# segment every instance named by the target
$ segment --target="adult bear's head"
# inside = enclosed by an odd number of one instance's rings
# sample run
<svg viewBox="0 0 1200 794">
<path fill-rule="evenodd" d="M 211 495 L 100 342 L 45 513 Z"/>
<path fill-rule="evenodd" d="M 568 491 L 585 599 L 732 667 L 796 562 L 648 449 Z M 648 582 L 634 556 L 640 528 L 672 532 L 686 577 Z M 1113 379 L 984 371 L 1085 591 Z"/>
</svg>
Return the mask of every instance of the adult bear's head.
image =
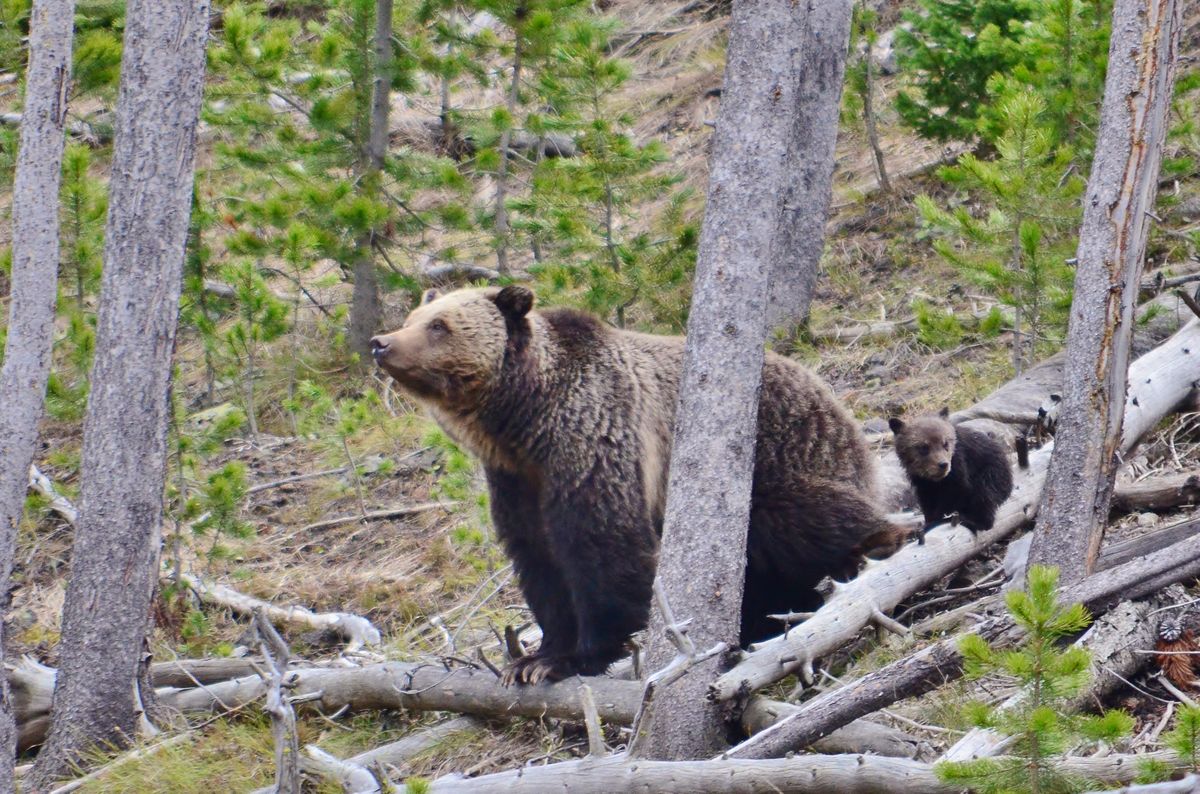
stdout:
<svg viewBox="0 0 1200 794">
<path fill-rule="evenodd" d="M 376 362 L 404 388 L 415 396 L 450 409 L 471 407 L 481 392 L 491 386 L 500 372 L 511 339 L 529 332 L 527 316 L 534 303 L 534 293 L 527 288 L 513 285 L 501 288 L 461 289 L 444 295 L 429 289 L 398 331 L 372 338 L 371 349 Z"/>
</svg>

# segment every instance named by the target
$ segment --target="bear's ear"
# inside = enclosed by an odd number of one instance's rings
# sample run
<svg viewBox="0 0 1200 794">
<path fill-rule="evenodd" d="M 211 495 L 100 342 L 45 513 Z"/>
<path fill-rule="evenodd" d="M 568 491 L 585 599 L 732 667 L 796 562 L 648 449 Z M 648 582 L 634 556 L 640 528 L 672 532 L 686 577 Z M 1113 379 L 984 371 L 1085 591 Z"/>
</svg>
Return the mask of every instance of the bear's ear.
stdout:
<svg viewBox="0 0 1200 794">
<path fill-rule="evenodd" d="M 438 289 L 432 288 L 425 291 L 422 296 L 420 303 L 420 305 L 424 305 L 430 303 L 440 297 L 442 293 Z"/>
<path fill-rule="evenodd" d="M 523 318 L 531 309 L 534 303 L 534 293 L 526 287 L 515 285 L 510 285 L 503 288 L 496 294 L 494 301 L 497 307 L 508 320 L 513 321 Z"/>
<path fill-rule="evenodd" d="M 937 415 L 944 419 L 948 419 L 950 413 L 948 407 L 943 406 Z"/>
<path fill-rule="evenodd" d="M 891 417 L 888 422 L 890 429 L 895 433 L 899 433 L 903 428 L 905 426 L 903 421 L 898 417 Z"/>
</svg>

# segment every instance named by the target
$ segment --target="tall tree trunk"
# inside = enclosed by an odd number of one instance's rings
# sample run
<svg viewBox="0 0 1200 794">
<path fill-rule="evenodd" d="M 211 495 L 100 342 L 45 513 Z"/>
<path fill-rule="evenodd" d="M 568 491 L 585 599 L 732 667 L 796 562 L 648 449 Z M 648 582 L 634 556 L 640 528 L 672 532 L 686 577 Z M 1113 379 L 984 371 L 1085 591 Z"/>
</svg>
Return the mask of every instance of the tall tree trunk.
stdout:
<svg viewBox="0 0 1200 794">
<path fill-rule="evenodd" d="M 494 226 L 496 241 L 497 271 L 502 275 L 507 275 L 510 269 L 508 262 L 508 246 L 510 229 L 506 204 L 510 148 L 512 137 L 512 125 L 515 121 L 517 107 L 519 103 L 522 60 L 522 44 L 520 31 L 514 48 L 513 65 L 513 72 L 507 100 L 508 120 L 509 126 L 502 132 L 499 144 L 499 169 L 497 174 L 494 218 Z"/>
<path fill-rule="evenodd" d="M 800 49 L 807 6 L 790 0 L 738 1 L 734 3 L 722 100 L 714 138 L 708 196 L 700 243 L 668 483 L 668 494 L 658 577 L 676 616 L 691 619 L 687 636 L 701 649 L 722 641 L 736 647 L 743 585 L 760 382 L 763 361 L 771 246 L 776 235 L 800 84 Z M 706 701 L 705 693 L 721 662 L 719 658 L 698 664 L 686 677 L 656 694 L 645 747 L 650 758 L 677 759 L 708 757 L 724 744 L 720 707 Z M 650 669 L 662 668 L 676 652 L 664 639 L 664 617 L 657 609 L 651 624 Z"/>
<path fill-rule="evenodd" d="M 1118 462 L 1135 307 L 1168 118 L 1180 32 L 1180 8 L 1176 0 L 1118 0 L 1114 5 L 1108 69 L 1094 164 L 1086 195 L 1068 336 L 1059 429 L 1029 558 L 1031 563 L 1058 565 L 1065 583 L 1077 581 L 1093 569 L 1107 516 Z"/>
<path fill-rule="evenodd" d="M 771 252 L 771 275 L 767 321 L 768 329 L 806 324 L 823 248 L 824 232 L 832 190 L 832 180 L 839 113 L 852 20 L 853 0 L 811 0 L 800 42 L 799 85 L 798 104 L 791 129 L 787 130 L 788 156 L 784 188 L 786 192 Z"/>
<path fill-rule="evenodd" d="M 880 144 L 874 108 L 874 79 L 872 57 L 872 49 L 874 42 L 874 34 L 864 35 L 863 40 L 866 45 L 863 55 L 863 116 L 865 129 L 872 152 L 880 189 L 885 195 L 891 193 L 891 184 L 886 168 L 885 158 Z M 865 16 L 868 10 L 865 0 L 860 1 L 860 12 Z"/>
<path fill-rule="evenodd" d="M 54 693 L 50 734 L 33 770 L 29 791 L 43 791 L 83 753 L 102 744 L 126 745 L 134 735 L 136 724 L 135 688 L 151 596 L 157 573 L 170 404 L 169 385 L 193 182 L 193 159 L 204 72 L 204 49 L 209 21 L 209 0 L 130 0 L 127 9 L 95 357 L 84 433 L 80 511 L 64 612 L 59 672 Z"/>
<path fill-rule="evenodd" d="M 74 0 L 36 0 L 31 9 L 27 79 L 12 204 L 13 225 L 10 309 L 6 347 L 0 378 L 0 480 L 0 791 L 12 791 L 16 735 L 7 682 L 3 666 L 3 614 L 7 612 L 8 592 L 18 526 L 22 516 L 51 363 L 59 255 L 58 194 L 61 180 L 67 98 L 70 76 Z"/>
<path fill-rule="evenodd" d="M 362 183 L 368 190 L 378 191 L 381 172 L 385 161 L 389 137 L 389 121 L 391 80 L 393 0 L 376 0 L 374 47 L 374 80 L 371 118 L 365 166 Z M 349 335 L 351 350 L 362 356 L 364 361 L 370 361 L 370 340 L 377 332 L 382 322 L 382 310 L 374 250 L 376 242 L 374 232 L 368 232 L 358 241 L 358 257 L 354 270 L 354 284 Z"/>
</svg>

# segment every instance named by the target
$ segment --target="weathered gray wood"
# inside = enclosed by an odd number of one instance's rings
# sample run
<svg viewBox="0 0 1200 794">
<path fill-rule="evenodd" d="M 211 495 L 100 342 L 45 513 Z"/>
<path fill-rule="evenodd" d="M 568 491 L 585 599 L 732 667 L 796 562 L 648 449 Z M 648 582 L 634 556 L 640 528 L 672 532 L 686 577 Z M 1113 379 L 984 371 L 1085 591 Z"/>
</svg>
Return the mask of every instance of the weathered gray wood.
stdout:
<svg viewBox="0 0 1200 794">
<path fill-rule="evenodd" d="M 124 744 L 136 735 L 135 684 L 158 562 L 165 468 L 171 362 L 178 312 L 184 249 L 192 194 L 195 139 L 203 82 L 209 1 L 203 0 L 129 0 L 127 10 L 96 346 L 82 453 L 82 494 L 63 620 L 60 673 L 57 680 L 50 736 L 33 769 L 28 790 L 43 791 L 82 753 L 101 743 Z"/>
<path fill-rule="evenodd" d="M 387 151 L 389 136 L 389 118 L 392 63 L 392 34 L 393 0 L 375 0 L 375 30 L 373 42 L 373 80 L 372 109 L 366 151 L 362 153 L 360 181 L 364 189 L 377 190 Z M 378 331 L 382 321 L 382 309 L 374 247 L 376 243 L 374 231 L 367 231 L 358 241 L 353 275 L 354 282 L 347 340 L 351 350 L 369 361 L 370 339 Z"/>
<path fill-rule="evenodd" d="M 853 9 L 853 0 L 809 0 L 800 47 L 799 84 L 793 125 L 789 133 L 784 201 L 771 250 L 771 274 L 767 308 L 767 328 L 790 326 L 806 322 L 824 244 L 824 231 L 829 212 L 839 116 Z M 726 88 L 722 102 L 734 100 Z M 795 35 L 788 30 L 777 35 Z"/>
<path fill-rule="evenodd" d="M 1030 555 L 1030 563 L 1058 566 L 1063 583 L 1077 581 L 1093 570 L 1108 514 L 1119 459 L 1134 317 L 1171 98 L 1182 16 L 1177 0 L 1115 0 L 1104 100 L 1095 156 L 1085 201 L 1067 342 L 1063 396 L 1058 437 Z"/>
<path fill-rule="evenodd" d="M 9 314 L 3 367 L 0 371 L 0 505 L 0 595 L 8 593 L 18 526 L 23 514 L 26 490 L 37 442 L 37 427 L 44 408 L 44 395 L 51 366 L 59 252 L 58 193 L 60 187 L 71 60 L 74 0 L 35 0 L 30 11 L 29 50 L 24 106 L 12 199 L 12 257 Z M 0 667 L 0 791 L 12 789 L 16 734 L 5 675 Z M 0 620 L 0 662 L 3 655 L 3 624 Z"/>
<path fill-rule="evenodd" d="M 537 687 L 505 688 L 491 671 L 468 669 L 447 670 L 434 664 L 386 663 L 357 668 L 314 668 L 290 670 L 285 682 L 293 696 L 317 698 L 311 705 L 324 713 L 375 710 L 450 711 L 490 718 L 539 717 L 580 720 L 583 712 L 578 693 L 585 682 L 593 691 L 599 716 L 607 724 L 630 725 L 642 694 L 640 682 L 600 677 L 577 678 Z M 199 686 L 186 675 L 182 684 L 157 687 L 156 696 L 164 708 L 185 714 L 233 712 L 263 699 L 268 687 L 257 670 L 235 679 L 216 678 L 226 672 L 238 672 L 233 660 L 180 660 L 175 670 L 168 662 L 154 667 L 155 677 L 174 682 L 182 667 L 204 685 Z M 14 684 L 14 710 L 21 724 L 22 748 L 43 741 L 56 670 L 25 658 L 10 671 Z M 814 750 L 826 753 L 869 752 L 879 756 L 912 757 L 919 743 L 905 733 L 868 720 L 858 720 L 813 743 Z M 395 764 L 433 745 L 451 732 L 470 729 L 480 724 L 472 717 L 462 717 L 346 760 L 368 768 L 378 763 Z M 750 698 L 744 723 L 748 730 L 756 733 L 793 712 L 798 707 L 758 696 Z"/>
<path fill-rule="evenodd" d="M 924 694 L 962 675 L 962 657 L 959 651 L 960 635 L 933 644 L 831 692 L 827 692 L 802 704 L 798 711 L 727 752 L 726 756 L 742 758 L 773 758 L 809 745 L 816 739 L 853 720 L 886 707 L 899 700 Z M 1200 534 L 1194 534 L 1188 539 L 1142 558 L 1090 576 L 1064 590 L 1060 599 L 1065 603 L 1081 602 L 1094 614 L 1101 614 L 1121 600 L 1140 597 L 1148 584 L 1160 587 L 1194 576 L 1200 565 Z M 1017 641 L 1021 633 L 1007 613 L 985 620 L 974 631 L 986 640 L 999 645 L 1008 645 Z M 1200 519 L 1193 524 L 1200 527 Z"/>
<path fill-rule="evenodd" d="M 1119 483 L 1115 486 L 1111 506 L 1112 511 L 1133 512 L 1143 510 L 1155 511 L 1187 504 L 1195 503 L 1200 494 L 1200 472 L 1187 471 L 1174 474 L 1148 478 L 1142 481 L 1129 483 Z"/>
<path fill-rule="evenodd" d="M 657 577 L 679 620 L 690 620 L 688 635 L 695 648 L 706 649 L 723 642 L 735 647 L 738 638 L 757 421 L 772 246 L 776 235 L 800 89 L 798 69 L 807 5 L 786 0 L 736 1 L 733 8 L 722 99 L 714 137 L 707 203 L 701 233 L 669 471 L 667 501 Z M 719 708 L 704 697 L 707 685 L 718 669 L 720 658 L 716 656 L 656 693 L 650 724 L 638 728 L 648 739 L 642 749 L 653 758 L 682 759 L 709 756 L 725 743 Z M 665 638 L 662 610 L 653 610 L 648 669 L 663 669 L 676 652 Z"/>
<path fill-rule="evenodd" d="M 783 791 L 801 794 L 950 794 L 962 789 L 939 781 L 932 765 L 907 760 L 859 755 L 799 755 L 794 758 L 752 761 L 739 759 L 680 762 L 631 761 L 622 755 L 517 769 L 471 779 L 451 775 L 431 782 L 429 794 L 465 794 L 477 792 L 531 792 L 568 791 L 572 794 L 609 794 L 616 791 L 683 793 L 726 792 L 776 794 Z M 1154 760 L 1178 768 L 1182 763 L 1170 752 L 1140 754 L 1058 758 L 1057 768 L 1067 774 L 1097 781 L 1131 782 L 1142 768 L 1143 762 Z"/>
</svg>

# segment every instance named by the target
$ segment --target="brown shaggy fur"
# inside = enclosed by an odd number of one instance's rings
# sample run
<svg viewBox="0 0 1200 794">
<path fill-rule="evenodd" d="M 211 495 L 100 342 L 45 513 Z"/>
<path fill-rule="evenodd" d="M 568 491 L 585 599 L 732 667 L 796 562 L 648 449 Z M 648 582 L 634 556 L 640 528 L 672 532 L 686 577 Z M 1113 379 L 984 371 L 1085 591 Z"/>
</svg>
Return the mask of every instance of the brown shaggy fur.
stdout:
<svg viewBox="0 0 1200 794">
<path fill-rule="evenodd" d="M 506 681 L 534 682 L 601 672 L 620 655 L 630 635 L 647 624 L 659 534 L 662 526 L 675 405 L 683 362 L 683 339 L 616 330 L 585 314 L 568 309 L 532 310 L 534 293 L 520 286 L 455 291 L 442 297 L 431 291 L 398 331 L 373 339 L 375 359 L 405 390 L 426 405 L 448 434 L 483 461 L 496 530 L 515 566 L 525 597 L 544 632 L 540 650 L 510 667 Z M 821 602 L 813 588 L 825 575 L 852 576 L 865 552 L 875 545 L 894 546 L 904 533 L 886 521 L 876 506 L 874 461 L 855 422 L 821 380 L 797 363 L 769 353 L 764 366 L 741 638 L 744 643 L 779 633 L 766 614 L 813 608 Z"/>
<path fill-rule="evenodd" d="M 984 433 L 965 427 L 957 427 L 948 420 L 948 410 L 944 409 L 937 416 L 923 416 L 907 421 L 892 417 L 889 424 L 895 435 L 896 452 L 915 489 L 924 517 L 926 531 L 949 518 L 957 520 L 974 532 L 987 530 L 993 526 L 997 509 L 1012 494 L 1013 477 L 1005 449 L 999 442 Z"/>
</svg>

